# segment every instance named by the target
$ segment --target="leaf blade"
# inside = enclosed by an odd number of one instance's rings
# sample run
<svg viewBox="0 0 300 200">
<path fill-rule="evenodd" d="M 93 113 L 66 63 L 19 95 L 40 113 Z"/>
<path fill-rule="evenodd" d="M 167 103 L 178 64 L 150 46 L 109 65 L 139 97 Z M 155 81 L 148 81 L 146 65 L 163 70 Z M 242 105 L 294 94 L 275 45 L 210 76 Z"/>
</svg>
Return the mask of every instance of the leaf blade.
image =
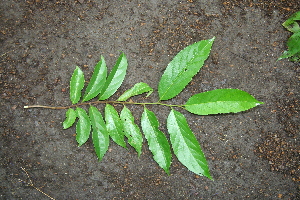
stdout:
<svg viewBox="0 0 300 200">
<path fill-rule="evenodd" d="M 172 109 L 167 119 L 167 128 L 170 135 L 170 139 L 174 153 L 177 157 L 179 161 L 191 171 L 199 175 L 205 176 L 212 179 L 206 159 L 197 140 L 195 136 L 189 127 L 185 118 L 184 115 L 179 112 Z"/>
<path fill-rule="evenodd" d="M 105 109 L 105 115 L 106 127 L 110 137 L 112 138 L 112 140 L 120 146 L 126 148 L 127 148 L 124 139 L 123 125 L 121 119 L 120 119 L 118 114 L 114 107 L 109 104 L 106 104 Z"/>
<path fill-rule="evenodd" d="M 168 65 L 159 83 L 158 90 L 160 100 L 167 100 L 172 98 L 179 94 L 192 79 L 193 76 L 200 70 L 203 65 L 205 60 L 208 58 L 210 51 L 212 45 L 215 38 L 214 36 L 212 39 L 207 40 L 203 40 L 188 46 L 184 49 L 179 52 Z"/>
<path fill-rule="evenodd" d="M 72 103 L 73 104 L 77 104 L 81 97 L 81 90 L 83 89 L 85 80 L 84 79 L 84 75 L 81 69 L 77 66 L 73 73 L 70 82 L 70 99 Z"/>
<path fill-rule="evenodd" d="M 93 98 L 97 96 L 102 90 L 103 86 L 104 86 L 107 74 L 107 69 L 105 61 L 103 56 L 101 56 L 101 60 L 97 63 L 94 69 L 94 71 L 90 81 L 85 91 L 85 93 L 82 102 L 88 101 Z"/>
<path fill-rule="evenodd" d="M 279 60 L 287 58 L 295 57 L 296 59 L 300 59 L 299 52 L 300 54 L 300 31 L 295 33 L 288 39 L 287 43 L 288 49 L 288 50 L 283 53 L 278 59 Z"/>
<path fill-rule="evenodd" d="M 91 125 L 89 117 L 84 109 L 78 107 L 77 106 L 76 111 L 77 116 L 79 119 L 76 125 L 76 140 L 80 146 L 85 143 L 88 139 L 91 131 Z"/>
<path fill-rule="evenodd" d="M 219 114 L 224 113 L 235 113 L 247 110 L 263 103 L 257 100 L 247 92 L 237 89 L 218 89 L 210 91 L 196 94 L 189 98 L 189 99 L 184 106 L 186 110 L 192 113 L 199 115 Z"/>
<path fill-rule="evenodd" d="M 149 148 L 153 155 L 154 160 L 157 162 L 160 167 L 164 169 L 164 170 L 169 176 L 170 172 L 169 170 L 171 163 L 171 152 L 169 143 L 165 135 L 159 129 L 159 124 L 157 119 L 154 113 L 149 110 L 145 107 L 144 106 L 144 111 L 141 118 L 141 124 L 143 132 L 148 143 Z"/>
<path fill-rule="evenodd" d="M 92 128 L 92 138 L 96 154 L 100 162 L 102 160 L 104 156 L 108 149 L 109 145 L 109 136 L 108 132 L 106 128 L 106 125 L 101 114 L 96 107 L 90 106 L 89 110 L 89 114 L 91 122 Z"/>
<path fill-rule="evenodd" d="M 109 74 L 104 85 L 99 97 L 99 100 L 105 100 L 112 96 L 115 93 L 122 83 L 125 77 L 128 64 L 127 61 L 127 59 L 124 53 L 121 53 L 115 65 Z"/>
<path fill-rule="evenodd" d="M 124 92 L 117 100 L 118 101 L 125 101 L 131 97 L 134 96 L 148 92 L 154 91 L 153 90 L 148 84 L 141 82 L 136 84 L 132 87 L 132 88 Z"/>
<path fill-rule="evenodd" d="M 282 25 L 289 31 L 295 33 L 300 31 L 300 29 L 299 22 L 298 22 L 300 19 L 300 11 L 299 11 L 295 13 L 290 16 Z"/>
<path fill-rule="evenodd" d="M 76 116 L 76 111 L 74 109 L 70 108 L 66 111 L 66 118 L 63 123 L 63 129 L 66 129 L 70 127 L 75 123 L 77 115 Z"/>
<path fill-rule="evenodd" d="M 140 130 L 139 127 L 135 124 L 134 119 L 134 118 L 131 112 L 125 105 L 121 112 L 120 117 L 123 123 L 124 131 L 125 136 L 128 138 L 128 143 L 137 151 L 138 155 L 138 157 L 141 155 L 142 149 L 143 138 Z"/>
</svg>

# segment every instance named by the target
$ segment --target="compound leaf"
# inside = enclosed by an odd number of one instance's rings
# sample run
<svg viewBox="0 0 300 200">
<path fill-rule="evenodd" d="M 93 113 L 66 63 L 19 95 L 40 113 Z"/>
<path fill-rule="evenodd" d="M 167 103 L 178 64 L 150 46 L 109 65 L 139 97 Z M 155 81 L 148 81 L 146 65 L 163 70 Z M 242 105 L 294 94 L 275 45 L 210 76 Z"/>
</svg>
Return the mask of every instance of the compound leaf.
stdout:
<svg viewBox="0 0 300 200">
<path fill-rule="evenodd" d="M 196 94 L 189 98 L 189 99 L 184 106 L 186 110 L 192 113 L 199 115 L 219 114 L 222 113 L 235 113 L 247 110 L 263 103 L 263 102 L 258 101 L 252 96 L 248 93 L 244 91 L 237 89 L 217 89 L 210 91 Z"/>
<path fill-rule="evenodd" d="M 172 98 L 179 94 L 186 86 L 192 79 L 192 78 L 200 69 L 203 65 L 205 60 L 208 58 L 211 48 L 213 42 L 215 38 L 214 36 L 212 39 L 207 40 L 203 40 L 188 46 L 184 49 L 179 52 L 168 65 L 163 75 L 162 76 L 158 86 L 158 91 L 160 100 L 167 100 Z"/>
<path fill-rule="evenodd" d="M 127 148 L 124 139 L 123 125 L 121 119 L 120 119 L 118 114 L 114 107 L 109 104 L 106 104 L 105 110 L 105 114 L 106 126 L 108 132 L 113 141 L 117 143 L 119 145 L 125 148 Z"/>
<path fill-rule="evenodd" d="M 91 131 L 91 125 L 89 117 L 84 109 L 78 107 L 77 106 L 76 111 L 77 116 L 79 119 L 76 125 L 76 140 L 80 146 L 85 143 L 88 139 Z"/>
<path fill-rule="evenodd" d="M 141 119 L 141 124 L 143 132 L 148 143 L 149 148 L 153 155 L 154 160 L 157 162 L 160 167 L 164 169 L 164 170 L 168 175 L 170 174 L 169 170 L 171 163 L 171 153 L 170 146 L 166 137 L 163 132 L 162 132 L 158 129 L 159 125 L 159 123 L 154 113 L 149 110 L 145 107 Z"/>
<path fill-rule="evenodd" d="M 109 135 L 107 131 L 105 123 L 101 114 L 96 107 L 90 106 L 89 111 L 89 116 L 91 121 L 92 127 L 92 138 L 95 150 L 99 160 L 100 162 L 107 151 L 109 146 Z"/>
<path fill-rule="evenodd" d="M 145 92 L 149 92 L 150 93 L 146 96 L 148 96 L 152 93 L 153 89 L 147 84 L 142 82 L 135 84 L 132 88 L 124 92 L 117 100 L 118 101 L 125 101 L 131 97 L 137 95 L 145 93 Z"/>
<path fill-rule="evenodd" d="M 63 123 L 63 129 L 66 129 L 72 126 L 75 122 L 77 115 L 76 116 L 76 111 L 74 109 L 70 108 L 66 111 L 66 118 L 64 122 Z"/>
<path fill-rule="evenodd" d="M 134 122 L 134 118 L 131 112 L 125 105 L 120 114 L 120 117 L 123 123 L 124 131 L 125 136 L 128 138 L 128 143 L 137 151 L 138 155 L 139 157 L 140 155 L 142 150 L 142 146 L 143 140 L 142 135 L 139 128 Z"/>
<path fill-rule="evenodd" d="M 93 98 L 97 96 L 101 91 L 105 83 L 106 78 L 107 74 L 107 69 L 105 61 L 102 55 L 101 58 L 101 59 L 97 64 L 94 69 L 94 71 L 90 81 L 86 89 L 85 94 L 83 98 L 82 102 L 88 101 Z"/>
<path fill-rule="evenodd" d="M 209 172 L 209 168 L 207 162 L 199 144 L 196 138 L 191 130 L 188 125 L 186 119 L 183 114 L 179 112 L 172 109 L 168 117 L 167 121 L 167 125 L 168 131 L 170 135 L 170 139 L 174 153 L 177 157 L 179 161 L 191 171 L 199 175 L 203 175 L 211 179 L 212 179 Z"/>
<path fill-rule="evenodd" d="M 85 80 L 84 79 L 84 75 L 81 69 L 77 66 L 73 73 L 70 82 L 70 99 L 72 103 L 73 104 L 77 104 L 81 97 L 81 90 L 83 89 Z"/>
<path fill-rule="evenodd" d="M 108 76 L 103 88 L 100 94 L 99 100 L 105 100 L 107 99 L 115 93 L 122 83 L 125 77 L 128 64 L 127 61 L 127 59 L 124 53 L 121 53 L 115 65 L 112 69 Z"/>
</svg>

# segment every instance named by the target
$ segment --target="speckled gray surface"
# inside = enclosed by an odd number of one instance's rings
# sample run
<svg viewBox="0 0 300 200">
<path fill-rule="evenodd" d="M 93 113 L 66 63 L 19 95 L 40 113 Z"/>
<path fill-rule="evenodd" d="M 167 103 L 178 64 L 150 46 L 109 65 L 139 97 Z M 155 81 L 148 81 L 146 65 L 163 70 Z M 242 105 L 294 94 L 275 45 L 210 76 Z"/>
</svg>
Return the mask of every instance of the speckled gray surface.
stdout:
<svg viewBox="0 0 300 200">
<path fill-rule="evenodd" d="M 275 62 L 286 48 L 285 43 L 289 34 L 280 24 L 299 7 L 297 1 L 281 2 L 256 1 L 242 2 L 212 1 L 140 1 L 136 0 L 120 1 L 50 1 L 36 0 L 22 1 L 1 1 L 0 31 L 1 53 L 0 71 L 1 75 L 1 129 L 0 199 L 49 199 L 45 195 L 28 185 L 28 179 L 21 167 L 27 170 L 35 186 L 56 199 L 298 199 L 299 192 L 299 65 L 286 60 Z M 111 142 L 110 148 L 102 162 L 98 162 L 90 140 L 83 146 L 77 147 L 74 135 L 75 129 L 62 130 L 61 123 L 64 119 L 64 110 L 23 109 L 24 105 L 40 104 L 45 105 L 69 105 L 68 90 L 70 76 L 76 65 L 80 66 L 88 78 L 100 56 L 104 56 L 110 69 L 122 50 L 127 56 L 129 64 L 125 81 L 112 100 L 139 81 L 145 82 L 156 89 L 163 71 L 174 55 L 186 46 L 200 40 L 216 37 L 210 56 L 200 72 L 180 95 L 168 102 L 180 104 L 193 94 L 219 88 L 237 88 L 247 91 L 266 104 L 245 112 L 237 114 L 206 116 L 197 116 L 183 111 L 207 158 L 214 181 L 195 175 L 182 166 L 174 156 L 170 176 L 166 175 L 153 160 L 145 142 L 143 152 L 140 159 L 131 147 L 128 151 Z M 149 106 L 158 116 L 162 131 L 166 131 L 165 120 L 168 114 L 168 108 Z M 142 107 L 132 105 L 131 109 L 138 122 L 142 111 Z M 135 97 L 135 101 L 157 101 L 157 93 L 153 93 L 149 98 Z"/>
</svg>

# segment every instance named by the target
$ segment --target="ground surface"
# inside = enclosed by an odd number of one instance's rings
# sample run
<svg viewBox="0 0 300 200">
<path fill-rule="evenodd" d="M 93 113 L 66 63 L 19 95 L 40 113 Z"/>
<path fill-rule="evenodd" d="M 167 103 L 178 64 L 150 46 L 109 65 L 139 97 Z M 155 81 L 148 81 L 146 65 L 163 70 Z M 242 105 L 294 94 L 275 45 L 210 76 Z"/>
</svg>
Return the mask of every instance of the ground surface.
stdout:
<svg viewBox="0 0 300 200">
<path fill-rule="evenodd" d="M 36 187 L 56 199 L 299 199 L 299 74 L 300 70 L 299 65 L 286 60 L 275 62 L 286 48 L 285 42 L 290 34 L 280 25 L 288 16 L 300 9 L 299 0 L 279 1 L 226 1 L 222 0 L 214 1 L 201 0 L 177 1 L 172 0 L 160 1 L 129 0 L 125 1 L 93 1 L 87 0 L 69 1 L 17 0 L 5 1 L 1 0 L 0 5 L 0 79 L 1 108 L 0 147 L 0 199 L 49 199 L 44 194 L 30 186 L 28 177 L 21 167 L 25 169 Z M 112 143 L 102 162 L 98 162 L 90 140 L 81 147 L 77 146 L 74 135 L 75 127 L 63 131 L 61 123 L 64 119 L 64 110 L 24 109 L 24 105 L 40 104 L 45 105 L 69 105 L 68 89 L 70 76 L 76 65 L 81 66 L 88 78 L 100 56 L 104 55 L 110 70 L 121 50 L 127 55 L 129 63 L 128 73 L 123 85 L 113 99 L 137 82 L 143 81 L 156 88 L 163 71 L 174 55 L 186 46 L 200 40 L 212 38 L 216 36 L 210 56 L 200 73 L 194 77 L 193 82 L 177 97 L 170 102 L 180 104 L 193 94 L 219 88 L 237 88 L 247 91 L 266 104 L 242 113 L 201 117 L 184 112 L 192 129 L 200 143 L 207 158 L 214 181 L 196 175 L 190 172 L 173 157 L 170 176 L 166 175 L 153 160 L 146 143 L 143 147 L 143 153 L 139 159 L 133 149 L 126 150 Z M 148 106 L 158 115 L 162 131 L 166 130 L 165 121 L 169 109 Z M 153 102 L 157 101 L 157 93 L 153 93 L 148 99 L 137 97 L 132 100 Z M 131 108 L 138 121 L 142 111 L 141 107 L 136 106 Z"/>
</svg>

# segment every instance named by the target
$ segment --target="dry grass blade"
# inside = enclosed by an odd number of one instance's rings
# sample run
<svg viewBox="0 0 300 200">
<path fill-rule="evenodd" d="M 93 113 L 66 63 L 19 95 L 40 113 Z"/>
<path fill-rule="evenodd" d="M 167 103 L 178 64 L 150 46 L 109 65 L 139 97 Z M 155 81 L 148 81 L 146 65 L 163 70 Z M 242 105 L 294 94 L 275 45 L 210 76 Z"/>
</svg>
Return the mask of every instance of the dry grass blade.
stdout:
<svg viewBox="0 0 300 200">
<path fill-rule="evenodd" d="M 27 182 L 29 186 L 33 187 L 35 189 L 49 198 L 53 200 L 54 200 L 56 199 L 52 197 L 44 192 L 34 185 L 28 173 L 25 168 L 21 167 L 21 168 L 26 174 L 28 178 L 29 182 Z"/>
</svg>

